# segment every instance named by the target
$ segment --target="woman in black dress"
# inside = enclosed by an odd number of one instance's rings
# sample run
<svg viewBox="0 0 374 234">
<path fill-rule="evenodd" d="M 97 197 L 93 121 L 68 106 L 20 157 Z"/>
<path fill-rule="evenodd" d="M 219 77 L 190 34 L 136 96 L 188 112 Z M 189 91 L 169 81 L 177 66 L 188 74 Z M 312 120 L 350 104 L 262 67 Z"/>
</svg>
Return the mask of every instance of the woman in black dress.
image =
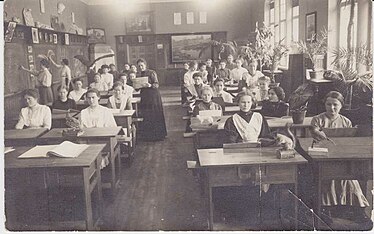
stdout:
<svg viewBox="0 0 374 234">
<path fill-rule="evenodd" d="M 158 89 L 159 85 L 156 72 L 147 68 L 147 64 L 145 59 L 138 59 L 137 64 L 139 68 L 139 77 L 148 77 L 148 82 L 142 87 L 140 92 L 141 100 L 139 107 L 140 116 L 143 117 L 143 121 L 140 123 L 139 130 L 140 139 L 147 141 L 157 141 L 162 140 L 166 137 L 167 133 L 165 122 L 161 97 Z"/>
</svg>

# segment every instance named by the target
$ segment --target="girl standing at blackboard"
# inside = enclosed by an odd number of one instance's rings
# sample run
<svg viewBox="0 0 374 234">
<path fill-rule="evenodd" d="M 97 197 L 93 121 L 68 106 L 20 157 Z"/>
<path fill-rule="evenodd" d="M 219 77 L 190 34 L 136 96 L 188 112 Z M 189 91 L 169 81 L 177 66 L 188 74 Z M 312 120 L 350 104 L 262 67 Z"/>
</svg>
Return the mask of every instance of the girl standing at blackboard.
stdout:
<svg viewBox="0 0 374 234">
<path fill-rule="evenodd" d="M 20 66 L 21 70 L 25 71 L 32 74 L 32 75 L 37 76 L 37 86 L 39 90 L 39 94 L 40 98 L 39 100 L 40 104 L 45 105 L 51 105 L 53 101 L 53 95 L 51 87 L 52 81 L 52 75 L 48 69 L 50 64 L 48 60 L 44 59 L 43 58 L 40 62 L 41 70 L 39 71 L 32 71 L 22 66 L 23 65 Z"/>
<path fill-rule="evenodd" d="M 69 63 L 68 59 L 65 58 L 61 60 L 61 64 L 57 64 L 52 58 L 52 56 L 49 57 L 49 58 L 52 64 L 61 70 L 59 72 L 61 79 L 61 86 L 66 86 L 68 91 L 71 91 L 73 88 L 71 81 L 72 77 L 71 74 L 71 70 L 68 65 L 69 65 Z"/>
</svg>

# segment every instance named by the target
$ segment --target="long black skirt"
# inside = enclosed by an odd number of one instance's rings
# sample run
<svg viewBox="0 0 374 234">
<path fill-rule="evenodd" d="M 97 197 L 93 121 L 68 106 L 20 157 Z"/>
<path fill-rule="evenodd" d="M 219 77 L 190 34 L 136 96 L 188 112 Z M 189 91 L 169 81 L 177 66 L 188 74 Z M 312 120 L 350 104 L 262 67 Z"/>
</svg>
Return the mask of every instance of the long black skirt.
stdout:
<svg viewBox="0 0 374 234">
<path fill-rule="evenodd" d="M 147 141 L 157 141 L 162 140 L 166 137 L 167 133 L 164 115 L 162 102 L 160 93 L 157 88 L 143 88 L 140 93 L 141 99 L 139 106 L 139 115 L 144 119 L 139 125 L 139 139 Z"/>
</svg>

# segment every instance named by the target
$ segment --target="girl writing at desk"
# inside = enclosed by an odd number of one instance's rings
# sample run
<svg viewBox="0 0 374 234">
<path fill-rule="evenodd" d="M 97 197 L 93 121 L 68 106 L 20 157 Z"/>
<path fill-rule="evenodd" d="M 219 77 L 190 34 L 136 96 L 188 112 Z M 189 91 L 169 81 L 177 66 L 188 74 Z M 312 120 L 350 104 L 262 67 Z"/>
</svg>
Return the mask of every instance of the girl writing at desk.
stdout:
<svg viewBox="0 0 374 234">
<path fill-rule="evenodd" d="M 112 112 L 106 107 L 99 105 L 100 93 L 97 89 L 91 88 L 93 89 L 89 89 L 86 93 L 86 99 L 89 105 L 90 106 L 86 108 L 81 111 L 80 119 L 80 123 L 82 128 L 86 128 L 109 127 L 116 127 L 117 125 L 113 116 Z"/>
<path fill-rule="evenodd" d="M 273 117 L 278 117 L 287 116 L 289 111 L 289 105 L 283 101 L 285 97 L 285 94 L 283 88 L 279 87 L 273 87 L 268 91 L 268 95 L 269 99 L 262 102 L 262 107 L 261 112 L 264 116 Z"/>
<path fill-rule="evenodd" d="M 340 208 L 348 208 L 351 213 L 355 213 L 351 216 L 362 220 L 365 216 L 364 208 L 370 205 L 369 204 L 362 191 L 359 182 L 356 180 L 332 180 L 326 182 L 322 187 L 322 206 L 329 207 L 328 211 L 336 211 L 336 214 L 348 214 L 347 210 L 337 210 Z M 325 140 L 329 137 L 323 132 L 324 128 L 351 128 L 352 124 L 349 119 L 339 113 L 344 103 L 344 99 L 343 95 L 336 91 L 331 91 L 326 95 L 325 100 L 324 99 L 326 111 L 312 118 L 310 131 L 315 141 L 317 142 Z M 331 209 L 334 205 L 335 209 Z"/>
<path fill-rule="evenodd" d="M 108 104 L 108 108 L 114 109 L 125 110 L 130 110 L 132 109 L 131 98 L 132 94 L 131 96 L 128 94 L 124 93 L 123 88 L 123 83 L 119 81 L 116 81 L 113 86 L 113 90 L 114 94 L 110 97 L 109 98 Z"/>
<path fill-rule="evenodd" d="M 24 95 L 27 105 L 27 107 L 21 109 L 18 122 L 15 127 L 17 129 L 23 129 L 24 127 L 29 128 L 45 128 L 50 129 L 51 127 L 52 119 L 51 115 L 51 111 L 49 107 L 45 105 L 41 105 L 38 103 L 39 95 L 37 90 L 33 89 L 25 90 Z"/>
</svg>

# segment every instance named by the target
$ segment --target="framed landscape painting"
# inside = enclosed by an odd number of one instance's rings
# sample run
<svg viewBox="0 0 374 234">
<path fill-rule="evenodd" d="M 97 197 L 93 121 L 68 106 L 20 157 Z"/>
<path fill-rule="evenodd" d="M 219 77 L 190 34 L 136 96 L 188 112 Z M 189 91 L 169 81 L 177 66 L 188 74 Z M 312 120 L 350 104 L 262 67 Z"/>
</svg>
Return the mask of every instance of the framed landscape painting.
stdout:
<svg viewBox="0 0 374 234">
<path fill-rule="evenodd" d="M 135 34 L 152 33 L 153 31 L 153 17 L 152 12 L 138 12 L 140 13 L 136 13 L 128 15 L 127 15 L 125 19 L 126 31 L 127 34 Z"/>
<path fill-rule="evenodd" d="M 182 35 L 171 35 L 171 59 L 173 63 L 186 62 L 194 60 L 205 60 L 212 57 L 212 53 L 211 42 L 212 38 L 211 34 L 186 34 Z"/>
</svg>

